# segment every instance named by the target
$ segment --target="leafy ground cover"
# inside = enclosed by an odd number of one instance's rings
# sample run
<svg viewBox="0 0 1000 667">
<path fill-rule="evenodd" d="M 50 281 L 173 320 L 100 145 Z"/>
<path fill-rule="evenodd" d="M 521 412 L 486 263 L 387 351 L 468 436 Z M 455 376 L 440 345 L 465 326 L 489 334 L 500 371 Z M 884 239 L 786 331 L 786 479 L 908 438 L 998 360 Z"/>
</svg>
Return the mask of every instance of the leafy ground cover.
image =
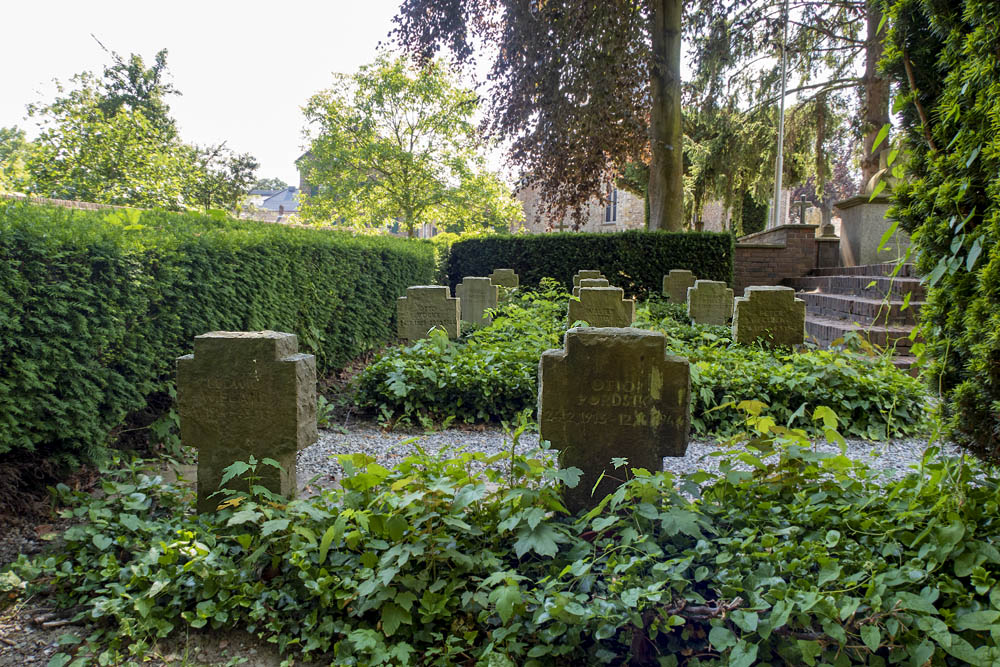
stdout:
<svg viewBox="0 0 1000 667">
<path fill-rule="evenodd" d="M 0 588 L 45 592 L 90 624 L 89 636 L 66 636 L 53 665 L 139 662 L 154 640 L 188 628 L 245 628 L 272 641 L 292 659 L 321 656 L 338 664 L 505 665 L 632 664 L 649 665 L 856 664 L 996 664 L 1000 658 L 1000 515 L 997 484 L 973 463 L 937 460 L 929 450 L 920 469 L 895 482 L 839 455 L 813 451 L 804 431 L 784 429 L 746 403 L 752 430 L 745 448 L 723 452 L 720 473 L 679 476 L 641 471 L 589 513 L 570 517 L 561 505 L 558 487 L 577 483 L 576 469 L 557 470 L 545 455 L 496 457 L 482 473 L 469 465 L 484 454 L 416 455 L 390 471 L 359 455 L 341 458 L 347 474 L 342 487 L 307 500 L 287 501 L 258 488 L 253 495 L 230 495 L 216 514 L 195 517 L 189 491 L 145 474 L 135 464 L 107 473 L 101 498 L 60 487 L 57 492 L 63 515 L 75 522 L 52 553 L 31 561 L 23 557 L 0 580 Z M 228 472 L 253 479 L 265 461 L 237 463 Z M 812 415 L 835 441 L 835 415 L 823 408 Z"/>
<path fill-rule="evenodd" d="M 770 405 L 770 416 L 779 423 L 820 434 L 806 414 L 820 404 L 830 406 L 841 418 L 840 427 L 847 436 L 880 439 L 922 432 L 927 410 L 927 393 L 919 381 L 895 369 L 887 360 L 868 360 L 843 351 L 807 350 L 798 352 L 734 345 L 727 328 L 685 324 L 683 309 L 654 299 L 639 306 L 637 326 L 665 332 L 669 352 L 688 358 L 692 365 L 692 425 L 697 436 L 729 436 L 741 427 L 737 403 L 753 399 Z M 432 422 L 510 420 L 537 403 L 537 365 L 543 350 L 561 347 L 568 294 L 549 280 L 537 291 L 520 292 L 500 306 L 493 323 L 454 343 L 442 334 L 385 352 L 358 376 L 357 399 L 359 406 L 375 410 L 384 421 Z"/>
</svg>

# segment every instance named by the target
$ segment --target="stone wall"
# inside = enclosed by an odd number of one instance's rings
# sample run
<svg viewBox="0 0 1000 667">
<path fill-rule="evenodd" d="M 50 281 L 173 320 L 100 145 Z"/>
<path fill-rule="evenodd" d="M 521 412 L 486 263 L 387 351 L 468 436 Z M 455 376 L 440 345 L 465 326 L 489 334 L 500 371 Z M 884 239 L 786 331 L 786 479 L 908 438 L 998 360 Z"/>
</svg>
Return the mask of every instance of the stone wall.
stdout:
<svg viewBox="0 0 1000 667">
<path fill-rule="evenodd" d="M 524 230 L 530 233 L 544 233 L 561 231 L 604 232 L 617 232 L 629 229 L 645 229 L 644 200 L 632 193 L 619 188 L 617 203 L 616 220 L 612 222 L 605 222 L 605 205 L 595 200 L 588 204 L 584 212 L 584 222 L 578 231 L 572 228 L 573 223 L 571 215 L 564 218 L 565 229 L 559 230 L 559 220 L 549 226 L 549 221 L 540 210 L 540 195 L 534 187 L 519 189 L 515 196 L 522 204 L 525 215 Z"/>
<path fill-rule="evenodd" d="M 54 206 L 86 210 L 120 209 L 133 208 L 125 206 L 78 201 L 46 198 L 13 193 L 0 194 L 0 199 L 19 201 L 23 201 L 35 204 Z"/>
</svg>

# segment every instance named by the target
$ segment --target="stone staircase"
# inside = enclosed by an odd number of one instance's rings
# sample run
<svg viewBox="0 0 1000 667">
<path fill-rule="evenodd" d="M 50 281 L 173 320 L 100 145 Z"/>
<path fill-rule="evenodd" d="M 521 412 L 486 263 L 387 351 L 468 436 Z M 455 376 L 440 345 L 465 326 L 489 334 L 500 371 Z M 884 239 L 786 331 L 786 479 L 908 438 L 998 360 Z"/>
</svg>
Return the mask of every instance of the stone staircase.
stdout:
<svg viewBox="0 0 1000 667">
<path fill-rule="evenodd" d="M 821 347 L 828 347 L 834 341 L 853 331 L 876 347 L 883 349 L 895 346 L 894 364 L 903 369 L 908 369 L 915 360 L 911 353 L 912 341 L 908 338 L 915 325 L 925 298 L 925 291 L 911 264 L 904 265 L 895 277 L 891 277 L 895 264 L 875 264 L 862 266 L 813 269 L 806 277 L 784 280 L 784 284 L 793 287 L 806 305 L 806 335 Z M 910 300 L 906 309 L 902 307 L 908 293 Z"/>
</svg>

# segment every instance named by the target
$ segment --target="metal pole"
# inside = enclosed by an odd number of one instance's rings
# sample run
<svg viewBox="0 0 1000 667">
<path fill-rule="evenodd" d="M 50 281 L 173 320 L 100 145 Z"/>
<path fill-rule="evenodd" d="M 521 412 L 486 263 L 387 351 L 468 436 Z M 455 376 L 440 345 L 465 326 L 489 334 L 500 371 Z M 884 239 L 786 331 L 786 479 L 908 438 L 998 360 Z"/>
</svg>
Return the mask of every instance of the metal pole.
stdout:
<svg viewBox="0 0 1000 667">
<path fill-rule="evenodd" d="M 781 89 L 778 136 L 775 185 L 772 226 L 777 226 L 783 218 L 782 213 L 782 207 L 783 199 L 781 195 L 783 175 L 783 147 L 786 87 L 788 14 L 788 0 L 784 0 L 783 7 L 783 37 L 781 45 Z"/>
</svg>

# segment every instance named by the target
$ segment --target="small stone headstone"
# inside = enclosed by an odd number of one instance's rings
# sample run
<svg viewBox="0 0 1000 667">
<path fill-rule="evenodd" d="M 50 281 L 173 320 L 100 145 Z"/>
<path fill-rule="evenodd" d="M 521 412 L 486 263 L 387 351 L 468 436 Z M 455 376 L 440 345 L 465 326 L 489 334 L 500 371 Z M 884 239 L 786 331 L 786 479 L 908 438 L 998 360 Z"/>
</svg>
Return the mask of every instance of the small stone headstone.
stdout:
<svg viewBox="0 0 1000 667">
<path fill-rule="evenodd" d="M 210 497 L 219 489 L 224 469 L 234 462 L 270 458 L 281 464 L 281 472 L 269 466 L 258 466 L 259 484 L 289 498 L 296 490 L 296 451 L 317 441 L 315 357 L 298 352 L 297 337 L 293 334 L 270 331 L 252 332 L 215 331 L 194 337 L 194 353 L 177 359 L 177 399 L 182 442 L 198 449 L 197 508 L 199 513 L 214 511 L 221 500 L 220 496 Z M 236 478 L 226 483 L 226 488 L 247 489 L 243 480 Z"/>
<path fill-rule="evenodd" d="M 690 381 L 688 360 L 665 353 L 665 338 L 662 333 L 630 328 L 574 328 L 566 332 L 564 350 L 549 350 L 543 353 L 540 363 L 538 417 L 541 438 L 548 440 L 559 452 L 560 468 L 575 466 L 584 472 L 576 488 L 565 489 L 564 501 L 572 513 L 590 507 L 617 488 L 627 475 L 625 469 L 615 469 L 611 462 L 614 457 L 626 457 L 629 468 L 641 467 L 653 472 L 663 470 L 663 456 L 683 456 L 687 449 L 690 425 Z M 591 492 L 603 472 L 604 476 L 595 492 Z"/>
<path fill-rule="evenodd" d="M 796 298 L 794 288 L 781 286 L 753 286 L 745 288 L 745 296 L 736 298 L 732 327 L 733 341 L 743 344 L 750 344 L 759 339 L 772 346 L 789 346 L 802 344 L 804 340 L 805 317 L 806 309 L 804 301 Z"/>
<path fill-rule="evenodd" d="M 580 287 L 580 281 L 584 279 L 607 279 L 599 270 L 579 270 L 573 277 L 573 287 Z"/>
<path fill-rule="evenodd" d="M 628 327 L 635 319 L 635 301 L 631 299 L 625 299 L 623 289 L 615 287 L 588 287 L 579 289 L 579 300 L 570 299 L 568 317 L 569 326 L 578 321 L 585 321 L 592 327 Z"/>
<path fill-rule="evenodd" d="M 687 312 L 693 323 L 707 325 L 727 325 L 732 316 L 734 305 L 734 292 L 723 281 L 697 280 L 694 287 L 688 288 L 687 295 Z"/>
<path fill-rule="evenodd" d="M 663 277 L 662 293 L 672 303 L 682 304 L 686 302 L 687 289 L 694 286 L 696 278 L 690 270 L 671 270 L 668 274 Z"/>
<path fill-rule="evenodd" d="M 458 299 L 450 296 L 450 292 L 447 286 L 428 285 L 407 287 L 406 296 L 397 298 L 397 337 L 409 341 L 427 338 L 430 330 L 436 327 L 443 329 L 451 339 L 457 338 L 459 334 L 459 317 L 460 307 Z"/>
<path fill-rule="evenodd" d="M 519 287 L 519 277 L 513 269 L 504 269 L 498 268 L 493 271 L 489 277 L 492 284 L 510 289 L 514 289 Z"/>
<path fill-rule="evenodd" d="M 579 285 L 573 288 L 573 297 L 579 297 L 581 287 L 582 288 L 605 287 L 610 287 L 609 280 L 603 279 L 583 279 L 579 280 Z"/>
<path fill-rule="evenodd" d="M 462 321 L 484 326 L 489 324 L 491 320 L 486 316 L 485 311 L 497 307 L 499 295 L 498 286 L 493 284 L 489 277 L 465 277 L 462 282 L 456 288 L 456 295 L 459 299 Z"/>
</svg>

